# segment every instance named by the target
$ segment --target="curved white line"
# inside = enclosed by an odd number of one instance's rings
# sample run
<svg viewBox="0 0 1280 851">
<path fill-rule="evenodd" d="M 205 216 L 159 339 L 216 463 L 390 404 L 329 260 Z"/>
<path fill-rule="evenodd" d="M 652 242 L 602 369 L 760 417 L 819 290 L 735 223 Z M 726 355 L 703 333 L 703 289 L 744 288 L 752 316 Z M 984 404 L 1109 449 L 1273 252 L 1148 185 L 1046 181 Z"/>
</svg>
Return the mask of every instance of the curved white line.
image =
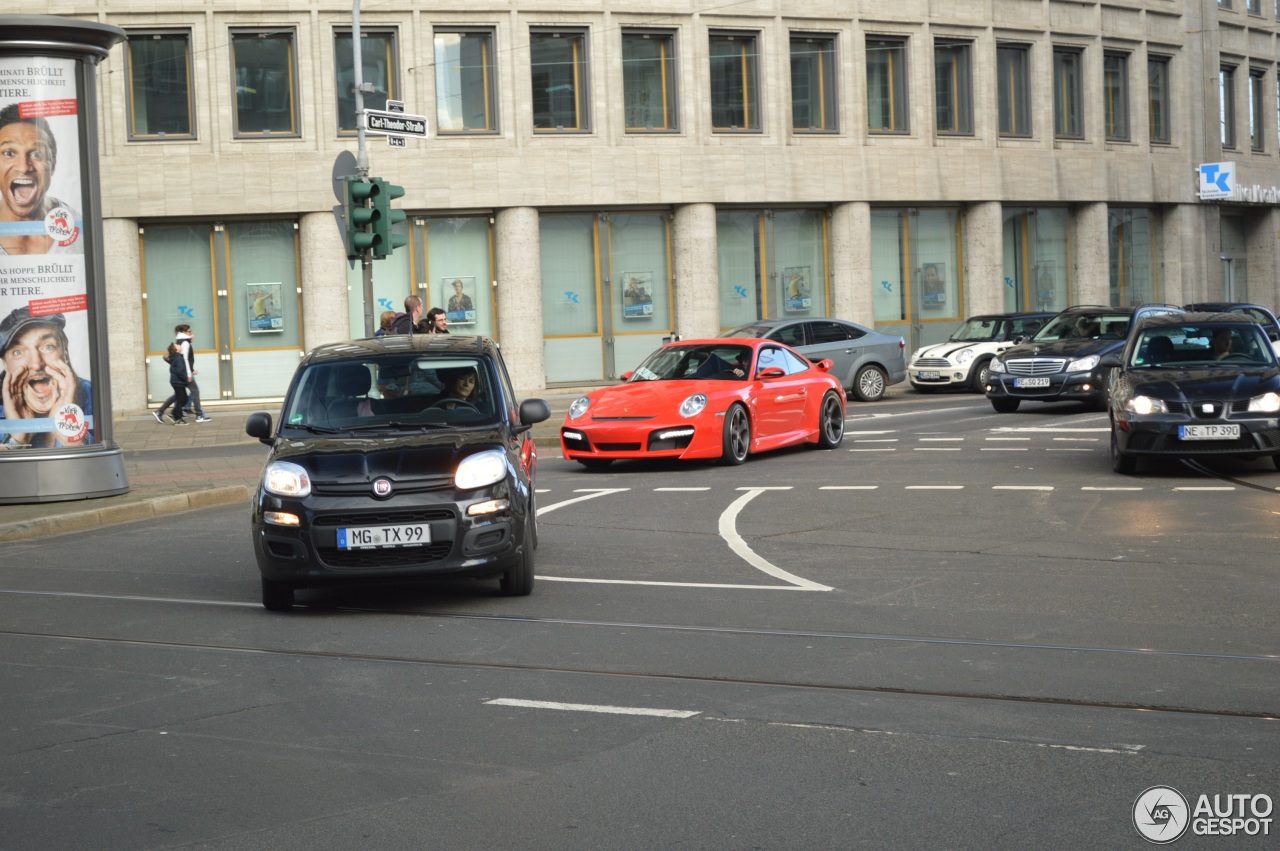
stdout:
<svg viewBox="0 0 1280 851">
<path fill-rule="evenodd" d="M 732 551 L 755 568 L 767 574 L 804 590 L 821 591 L 833 591 L 833 588 L 803 579 L 773 565 L 756 554 L 736 532 L 736 517 L 744 506 L 765 489 L 750 489 L 724 511 L 720 517 L 718 527 L 720 536 L 726 541 Z"/>
<path fill-rule="evenodd" d="M 600 489 L 592 491 L 583 496 L 573 498 L 547 506 L 539 507 L 536 512 L 537 517 L 562 507 L 614 493 L 624 492 L 630 490 L 629 488 L 618 488 L 616 489 Z"/>
</svg>

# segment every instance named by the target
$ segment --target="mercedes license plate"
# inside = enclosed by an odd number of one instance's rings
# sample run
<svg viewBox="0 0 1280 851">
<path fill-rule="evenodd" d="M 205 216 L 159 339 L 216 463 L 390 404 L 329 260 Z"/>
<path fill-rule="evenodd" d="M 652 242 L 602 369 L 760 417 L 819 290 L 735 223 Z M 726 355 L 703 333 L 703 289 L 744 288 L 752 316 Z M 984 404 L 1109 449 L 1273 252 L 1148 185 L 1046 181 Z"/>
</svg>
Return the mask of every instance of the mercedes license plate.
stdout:
<svg viewBox="0 0 1280 851">
<path fill-rule="evenodd" d="M 396 524 L 381 526 L 345 527 L 337 530 L 337 548 L 344 550 L 370 548 L 408 547 L 430 544 L 430 524 Z"/>
<path fill-rule="evenodd" d="M 1215 424 L 1213 425 L 1179 425 L 1178 437 L 1182 440 L 1221 440 L 1238 439 L 1240 435 L 1240 424 Z"/>
<path fill-rule="evenodd" d="M 935 370 L 933 371 L 919 371 L 917 375 L 918 380 L 940 380 L 940 372 Z"/>
<path fill-rule="evenodd" d="M 1051 386 L 1049 377 L 1016 377 L 1014 383 L 1015 387 L 1022 388 L 1043 388 Z"/>
</svg>

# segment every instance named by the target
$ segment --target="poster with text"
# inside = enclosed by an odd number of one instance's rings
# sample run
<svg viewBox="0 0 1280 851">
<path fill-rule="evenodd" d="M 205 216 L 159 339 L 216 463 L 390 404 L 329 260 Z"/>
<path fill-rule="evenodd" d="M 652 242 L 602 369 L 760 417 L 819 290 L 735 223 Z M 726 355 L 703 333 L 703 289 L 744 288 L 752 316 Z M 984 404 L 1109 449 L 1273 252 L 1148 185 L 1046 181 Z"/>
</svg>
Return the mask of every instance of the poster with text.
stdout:
<svg viewBox="0 0 1280 851">
<path fill-rule="evenodd" d="M 94 443 L 91 353 L 90 349 L 80 144 L 81 133 L 75 59 L 33 56 L 0 56 L 0 356 L 3 360 L 0 382 L 0 451 L 72 447 Z"/>
<path fill-rule="evenodd" d="M 475 276 L 455 276 L 442 278 L 442 300 L 445 304 L 446 317 L 450 326 L 471 325 L 476 324 L 476 313 L 473 297 L 475 290 Z"/>
<path fill-rule="evenodd" d="M 789 312 L 799 312 L 808 311 L 812 306 L 810 277 L 811 267 L 807 266 L 785 267 L 783 274 L 783 289 L 784 311 Z"/>
<path fill-rule="evenodd" d="M 249 321 L 249 333 L 262 333 L 283 332 L 284 326 L 281 297 L 281 282 L 253 283 L 246 285 L 246 299 Z"/>
<path fill-rule="evenodd" d="M 939 307 L 946 303 L 946 264 L 939 262 L 929 262 L 922 265 L 921 296 L 921 303 L 927 307 Z"/>
<path fill-rule="evenodd" d="M 651 318 L 653 314 L 653 298 L 652 294 L 653 280 L 653 272 L 624 272 L 621 277 L 622 297 L 622 314 L 624 319 L 636 319 Z"/>
</svg>

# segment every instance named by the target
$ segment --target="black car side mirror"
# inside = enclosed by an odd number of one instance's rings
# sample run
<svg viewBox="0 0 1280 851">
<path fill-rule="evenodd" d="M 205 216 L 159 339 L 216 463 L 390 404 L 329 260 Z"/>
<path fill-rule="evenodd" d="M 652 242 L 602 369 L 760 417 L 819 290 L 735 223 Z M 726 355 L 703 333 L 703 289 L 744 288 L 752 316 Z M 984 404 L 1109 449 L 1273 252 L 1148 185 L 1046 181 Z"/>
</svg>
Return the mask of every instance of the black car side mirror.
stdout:
<svg viewBox="0 0 1280 851">
<path fill-rule="evenodd" d="M 272 434 L 272 415 L 265 412 L 250 413 L 245 422 L 245 430 L 247 435 L 257 438 L 264 444 L 271 445 L 273 441 Z"/>
<path fill-rule="evenodd" d="M 537 423 L 542 422 L 550 418 L 551 412 L 548 404 L 542 399 L 532 398 L 522 402 L 519 409 L 520 425 L 514 432 L 519 433 L 527 430 Z"/>
<path fill-rule="evenodd" d="M 1113 352 L 1102 356 L 1099 361 L 1099 366 L 1105 368 L 1121 368 L 1123 363 L 1121 354 Z"/>
</svg>

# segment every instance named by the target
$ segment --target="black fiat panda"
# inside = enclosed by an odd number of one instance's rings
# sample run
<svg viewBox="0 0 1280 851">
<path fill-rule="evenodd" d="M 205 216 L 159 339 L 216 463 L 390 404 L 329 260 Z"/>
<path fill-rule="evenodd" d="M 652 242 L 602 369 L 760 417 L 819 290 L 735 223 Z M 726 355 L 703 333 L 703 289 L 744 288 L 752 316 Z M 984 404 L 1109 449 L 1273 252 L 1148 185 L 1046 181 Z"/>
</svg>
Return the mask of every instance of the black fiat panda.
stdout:
<svg viewBox="0 0 1280 851">
<path fill-rule="evenodd" d="M 497 577 L 504 596 L 527 595 L 532 591 L 537 537 L 533 479 L 537 460 L 531 427 L 551 416 L 547 403 L 539 398 L 518 402 L 496 343 L 486 337 L 453 335 L 397 335 L 322 345 L 305 356 L 292 380 L 277 425 L 265 411 L 249 415 L 245 431 L 271 448 L 253 503 L 251 536 L 262 579 L 262 605 L 273 612 L 292 608 L 296 589 L 312 586 L 405 581 L 436 577 Z"/>
</svg>

